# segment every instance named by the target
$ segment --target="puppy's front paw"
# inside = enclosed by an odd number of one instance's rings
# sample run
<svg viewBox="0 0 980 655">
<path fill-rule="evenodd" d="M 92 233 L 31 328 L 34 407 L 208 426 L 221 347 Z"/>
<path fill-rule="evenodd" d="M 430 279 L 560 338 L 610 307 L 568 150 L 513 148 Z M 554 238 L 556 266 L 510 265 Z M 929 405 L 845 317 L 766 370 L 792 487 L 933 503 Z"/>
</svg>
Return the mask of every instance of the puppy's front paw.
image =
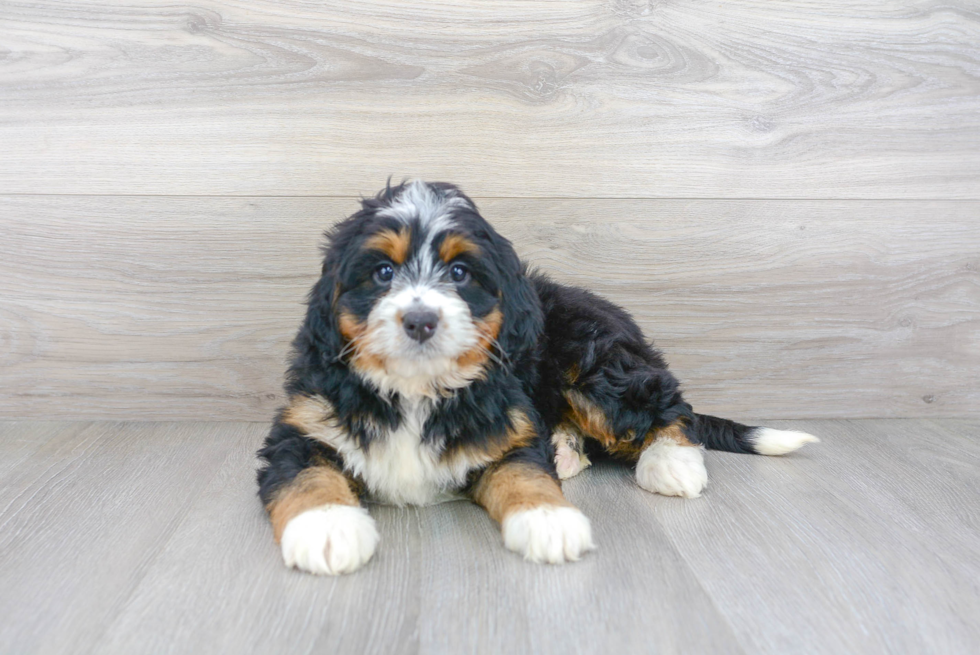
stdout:
<svg viewBox="0 0 980 655">
<path fill-rule="evenodd" d="M 669 440 L 661 440 L 653 443 L 642 452 L 636 468 L 636 478 L 639 485 L 648 491 L 664 495 L 691 498 L 699 497 L 707 482 L 707 475 L 703 460 L 701 448 L 679 445 Z"/>
<path fill-rule="evenodd" d="M 326 505 L 300 513 L 288 522 L 280 540 L 285 565 L 316 574 L 335 575 L 352 572 L 364 565 L 373 555 L 380 539 L 374 521 L 364 508 L 345 505 Z"/>
<path fill-rule="evenodd" d="M 590 521 L 578 508 L 546 506 L 533 509 L 514 512 L 505 518 L 502 524 L 502 529 L 505 546 L 509 549 L 523 555 L 525 559 L 538 563 L 551 563 L 556 564 L 577 560 L 587 551 L 595 548 L 592 540 Z"/>
</svg>

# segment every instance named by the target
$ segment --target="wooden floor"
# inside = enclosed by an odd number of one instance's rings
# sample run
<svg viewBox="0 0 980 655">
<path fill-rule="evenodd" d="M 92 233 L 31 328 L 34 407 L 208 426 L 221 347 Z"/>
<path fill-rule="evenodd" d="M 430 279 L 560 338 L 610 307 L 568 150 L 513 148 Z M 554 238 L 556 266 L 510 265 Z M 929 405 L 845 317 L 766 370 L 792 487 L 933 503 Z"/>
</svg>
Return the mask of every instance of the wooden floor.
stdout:
<svg viewBox="0 0 980 655">
<path fill-rule="evenodd" d="M 592 518 L 599 549 L 577 564 L 558 567 L 529 565 L 502 548 L 497 529 L 479 508 L 463 502 L 416 509 L 373 507 L 383 539 L 377 555 L 364 570 L 344 578 L 319 578 L 284 569 L 253 487 L 254 455 L 266 427 L 257 423 L 0 423 L 0 652 L 7 653 L 515 653 L 980 653 L 980 420 L 902 420 L 778 421 L 777 427 L 798 427 L 820 435 L 824 442 L 783 459 L 708 453 L 711 483 L 702 499 L 684 500 L 648 495 L 633 484 L 625 468 L 601 465 L 566 483 L 566 494 Z"/>
</svg>

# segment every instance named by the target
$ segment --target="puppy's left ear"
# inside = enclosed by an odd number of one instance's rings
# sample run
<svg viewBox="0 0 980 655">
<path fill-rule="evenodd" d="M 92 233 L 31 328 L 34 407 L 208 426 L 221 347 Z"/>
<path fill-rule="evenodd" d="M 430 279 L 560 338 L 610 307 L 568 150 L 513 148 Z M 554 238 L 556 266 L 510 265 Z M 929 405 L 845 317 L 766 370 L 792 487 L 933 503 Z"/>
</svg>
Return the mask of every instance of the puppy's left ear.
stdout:
<svg viewBox="0 0 980 655">
<path fill-rule="evenodd" d="M 504 243 L 499 250 L 503 255 L 501 269 L 502 283 L 500 291 L 500 305 L 503 316 L 503 322 L 498 340 L 501 346 L 511 361 L 515 362 L 535 347 L 544 325 L 543 314 L 539 298 L 528 277 L 526 268 L 516 254 L 509 242 L 501 238 Z"/>
</svg>

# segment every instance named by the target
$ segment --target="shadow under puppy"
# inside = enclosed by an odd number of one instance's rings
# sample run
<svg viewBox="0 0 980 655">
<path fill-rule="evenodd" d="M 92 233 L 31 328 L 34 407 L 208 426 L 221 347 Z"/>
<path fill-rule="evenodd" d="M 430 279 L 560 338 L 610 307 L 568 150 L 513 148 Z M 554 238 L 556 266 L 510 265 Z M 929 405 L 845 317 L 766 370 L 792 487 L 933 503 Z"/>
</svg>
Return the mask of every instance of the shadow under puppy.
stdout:
<svg viewBox="0 0 980 655">
<path fill-rule="evenodd" d="M 624 310 L 586 291 L 561 285 L 526 269 L 511 246 L 479 214 L 473 202 L 452 184 L 413 182 L 387 188 L 328 233 L 322 275 L 310 293 L 306 318 L 294 342 L 294 360 L 287 373 L 288 404 L 278 415 L 260 454 L 259 487 L 286 564 L 312 573 L 337 574 L 354 571 L 371 559 L 379 540 L 374 521 L 360 502 L 364 497 L 387 503 L 419 505 L 468 496 L 501 525 L 505 547 L 535 562 L 574 562 L 594 547 L 589 520 L 563 496 L 560 482 L 590 464 L 586 452 L 602 452 L 635 466 L 636 482 L 649 492 L 695 498 L 708 483 L 701 448 L 779 456 L 818 439 L 804 433 L 752 427 L 692 412 L 664 361 Z"/>
</svg>

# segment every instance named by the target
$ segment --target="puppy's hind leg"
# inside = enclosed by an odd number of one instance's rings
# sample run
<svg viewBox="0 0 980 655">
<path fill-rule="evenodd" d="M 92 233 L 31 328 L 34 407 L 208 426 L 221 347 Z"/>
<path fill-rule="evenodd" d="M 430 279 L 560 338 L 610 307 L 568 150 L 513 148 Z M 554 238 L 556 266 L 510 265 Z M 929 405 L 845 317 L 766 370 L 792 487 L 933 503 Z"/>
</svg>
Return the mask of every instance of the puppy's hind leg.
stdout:
<svg viewBox="0 0 980 655">
<path fill-rule="evenodd" d="M 584 432 L 601 443 L 605 450 L 615 458 L 635 465 L 636 480 L 641 487 L 653 493 L 690 498 L 699 497 L 707 483 L 702 446 L 691 426 L 693 421 L 689 406 L 681 399 L 674 380 L 666 370 L 648 366 L 638 366 L 631 370 L 619 373 L 621 380 L 614 380 L 616 386 L 627 386 L 637 390 L 625 397 L 596 393 L 591 389 L 571 388 L 565 392 L 570 407 L 569 418 Z"/>
<path fill-rule="evenodd" d="M 635 475 L 638 484 L 645 490 L 663 495 L 695 498 L 699 496 L 707 483 L 707 474 L 702 453 L 703 448 L 687 439 L 680 423 L 676 423 L 670 426 L 654 431 L 638 458 Z"/>
<path fill-rule="evenodd" d="M 592 464 L 584 450 L 584 439 L 573 427 L 561 425 L 556 428 L 552 434 L 551 441 L 555 448 L 555 463 L 558 476 L 562 481 L 573 477 Z"/>
</svg>

